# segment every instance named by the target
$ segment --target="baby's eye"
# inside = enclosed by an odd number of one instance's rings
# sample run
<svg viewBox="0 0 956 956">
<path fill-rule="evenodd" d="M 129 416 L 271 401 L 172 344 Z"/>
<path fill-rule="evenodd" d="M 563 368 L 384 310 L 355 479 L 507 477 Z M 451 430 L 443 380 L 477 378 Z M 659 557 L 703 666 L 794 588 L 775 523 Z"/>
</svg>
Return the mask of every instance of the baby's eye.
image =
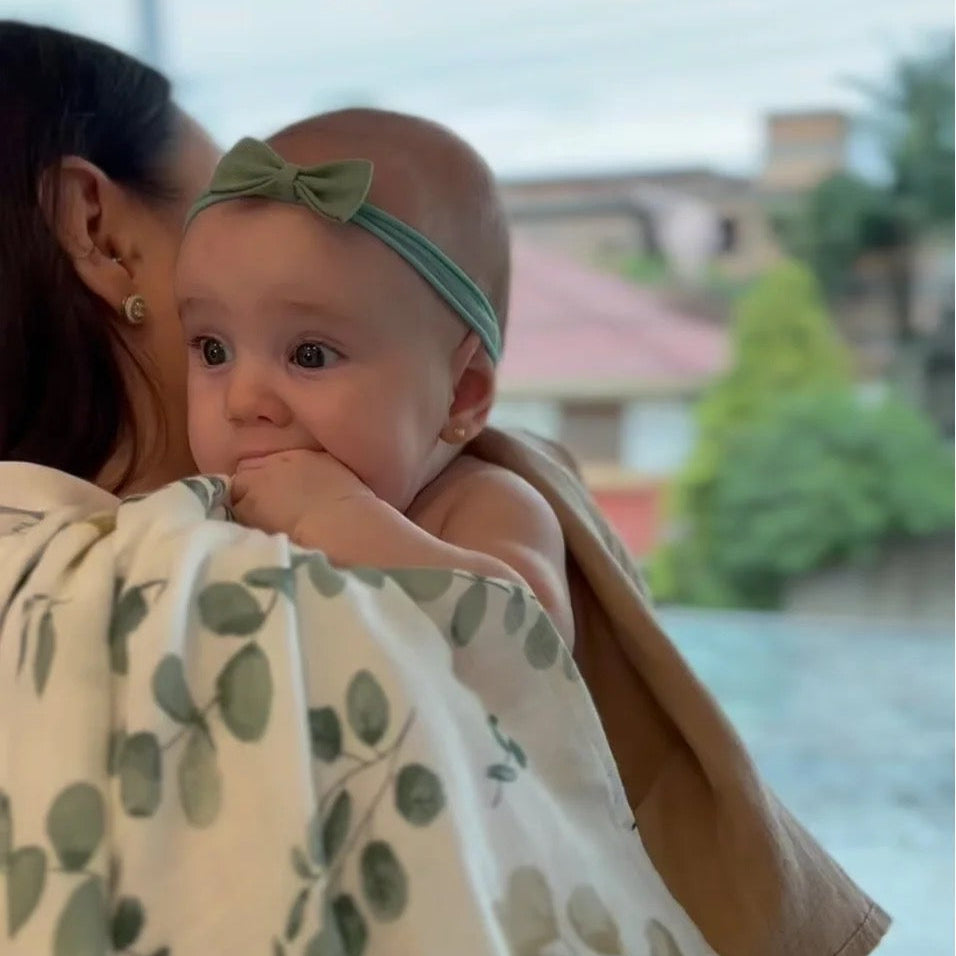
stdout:
<svg viewBox="0 0 956 956">
<path fill-rule="evenodd" d="M 290 358 L 293 364 L 306 369 L 320 369 L 335 364 L 339 357 L 338 353 L 329 347 L 315 342 L 305 342 L 296 347 Z"/>
<path fill-rule="evenodd" d="M 189 343 L 192 347 L 198 350 L 205 366 L 214 367 L 224 364 L 229 358 L 228 350 L 220 340 L 209 336 L 201 336 Z"/>
</svg>

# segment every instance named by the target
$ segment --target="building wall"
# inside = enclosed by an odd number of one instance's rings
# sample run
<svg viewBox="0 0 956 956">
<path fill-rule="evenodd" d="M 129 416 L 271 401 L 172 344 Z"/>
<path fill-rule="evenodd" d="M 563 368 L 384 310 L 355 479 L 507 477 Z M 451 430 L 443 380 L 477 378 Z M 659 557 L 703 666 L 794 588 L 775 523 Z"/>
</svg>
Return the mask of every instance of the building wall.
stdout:
<svg viewBox="0 0 956 956">
<path fill-rule="evenodd" d="M 574 260 L 590 265 L 615 266 L 629 256 L 646 254 L 648 250 L 643 228 L 635 215 L 623 213 L 577 214 L 557 217 L 516 219 L 511 222 L 514 237 L 558 252 Z"/>
<path fill-rule="evenodd" d="M 770 115 L 766 121 L 766 151 L 764 167 L 760 182 L 762 190 L 771 193 L 786 193 L 801 192 L 811 189 L 828 176 L 846 168 L 851 129 L 849 120 L 844 114 L 829 112 Z"/>
<path fill-rule="evenodd" d="M 729 241 L 715 254 L 712 267 L 731 280 L 748 280 L 779 259 L 780 250 L 761 201 L 747 181 L 700 170 L 686 173 L 596 177 L 585 179 L 524 181 L 501 186 L 515 236 L 560 251 L 588 265 L 613 266 L 629 255 L 646 255 L 654 251 L 638 215 L 627 213 L 626 204 L 640 204 L 641 190 L 666 190 L 677 196 L 689 196 L 707 205 L 724 228 Z M 602 206 L 619 199 L 623 208 L 619 212 L 588 210 L 588 202 Z"/>
</svg>

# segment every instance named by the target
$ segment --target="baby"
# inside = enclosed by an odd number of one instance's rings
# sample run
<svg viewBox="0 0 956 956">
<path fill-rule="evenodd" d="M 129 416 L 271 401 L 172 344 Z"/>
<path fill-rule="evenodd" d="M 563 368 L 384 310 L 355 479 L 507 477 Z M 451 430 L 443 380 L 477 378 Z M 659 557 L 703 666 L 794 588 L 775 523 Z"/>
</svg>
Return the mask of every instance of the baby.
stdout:
<svg viewBox="0 0 956 956">
<path fill-rule="evenodd" d="M 563 539 L 556 516 L 538 492 L 516 475 L 468 455 L 466 446 L 484 427 L 495 395 L 495 370 L 507 313 L 510 259 L 507 226 L 492 174 L 476 152 L 449 131 L 425 120 L 381 111 L 352 109 L 324 115 L 292 126 L 265 144 L 246 139 L 225 155 L 209 188 L 190 214 L 177 269 L 176 293 L 190 354 L 188 379 L 190 443 L 200 471 L 234 475 L 231 500 L 237 520 L 270 532 L 284 532 L 299 545 L 323 550 L 336 565 L 449 567 L 524 584 L 533 591 L 569 645 L 574 638 Z"/>
</svg>

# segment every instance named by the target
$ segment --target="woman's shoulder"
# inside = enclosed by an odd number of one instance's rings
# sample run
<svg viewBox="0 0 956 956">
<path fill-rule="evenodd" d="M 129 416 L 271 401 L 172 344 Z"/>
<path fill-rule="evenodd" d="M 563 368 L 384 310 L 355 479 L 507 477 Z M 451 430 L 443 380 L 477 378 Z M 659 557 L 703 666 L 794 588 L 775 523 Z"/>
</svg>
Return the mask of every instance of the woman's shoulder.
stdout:
<svg viewBox="0 0 956 956">
<path fill-rule="evenodd" d="M 43 513 L 63 507 L 76 506 L 89 506 L 97 509 L 116 508 L 120 500 L 105 490 L 85 480 L 56 469 L 30 462 L 0 461 L 0 513 L 14 508 Z"/>
</svg>

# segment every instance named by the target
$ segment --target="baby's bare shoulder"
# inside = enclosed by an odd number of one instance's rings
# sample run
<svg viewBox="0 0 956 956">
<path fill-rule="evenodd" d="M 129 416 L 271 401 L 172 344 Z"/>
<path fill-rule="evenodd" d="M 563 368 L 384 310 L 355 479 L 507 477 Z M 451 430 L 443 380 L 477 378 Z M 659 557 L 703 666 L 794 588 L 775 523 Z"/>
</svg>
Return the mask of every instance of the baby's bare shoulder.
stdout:
<svg viewBox="0 0 956 956">
<path fill-rule="evenodd" d="M 447 482 L 442 491 L 446 503 L 449 507 L 474 509 L 478 505 L 500 503 L 551 510 L 546 501 L 536 489 L 518 474 L 502 467 L 467 455 L 461 455 L 447 471 Z"/>
</svg>

